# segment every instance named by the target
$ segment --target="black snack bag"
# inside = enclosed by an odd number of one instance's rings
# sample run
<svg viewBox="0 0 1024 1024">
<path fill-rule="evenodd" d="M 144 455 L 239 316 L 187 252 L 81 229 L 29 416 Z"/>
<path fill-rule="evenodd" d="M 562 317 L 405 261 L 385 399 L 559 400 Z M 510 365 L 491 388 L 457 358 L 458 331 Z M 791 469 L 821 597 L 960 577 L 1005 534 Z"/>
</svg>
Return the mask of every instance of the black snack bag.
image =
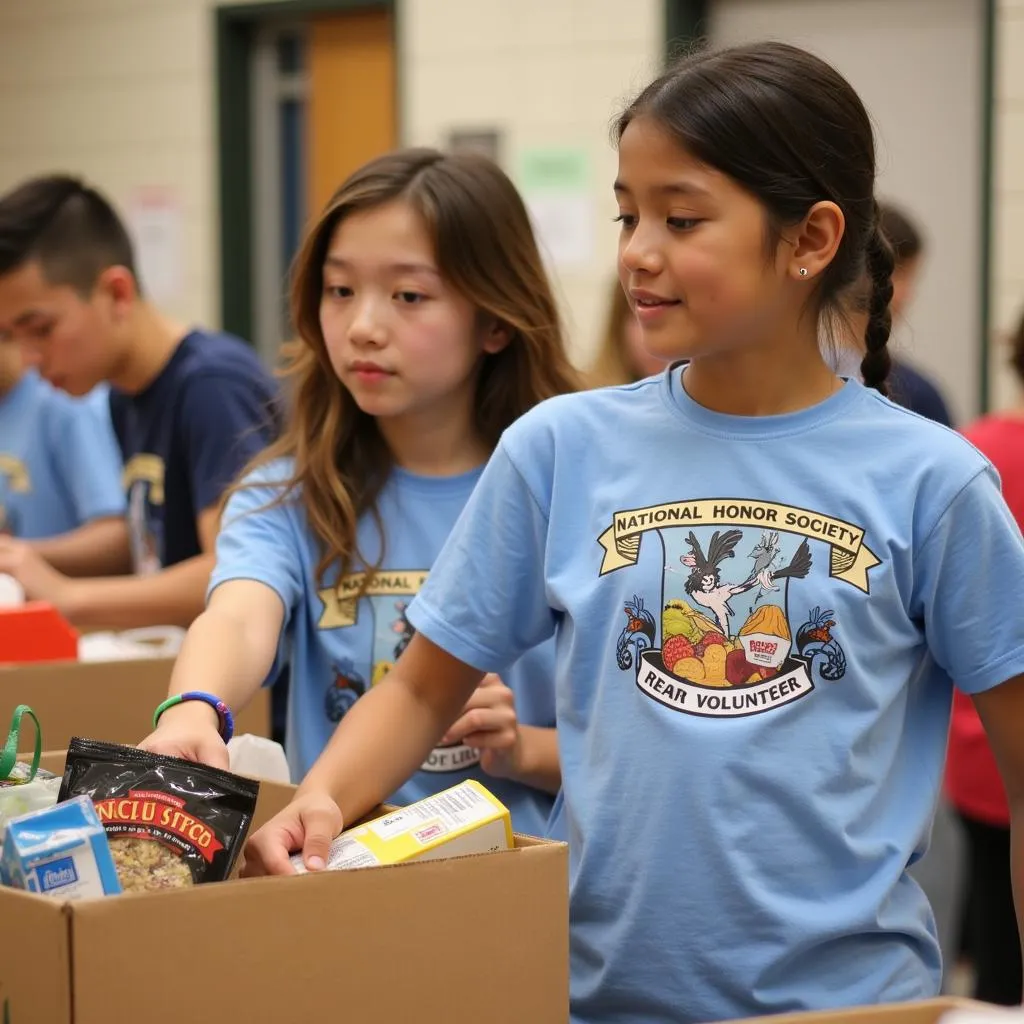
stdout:
<svg viewBox="0 0 1024 1024">
<path fill-rule="evenodd" d="M 230 874 L 250 828 L 260 783 L 208 766 L 131 747 L 77 738 L 71 740 L 58 801 L 84 794 L 92 799 L 104 827 L 124 891 L 155 891 L 226 879 Z"/>
</svg>

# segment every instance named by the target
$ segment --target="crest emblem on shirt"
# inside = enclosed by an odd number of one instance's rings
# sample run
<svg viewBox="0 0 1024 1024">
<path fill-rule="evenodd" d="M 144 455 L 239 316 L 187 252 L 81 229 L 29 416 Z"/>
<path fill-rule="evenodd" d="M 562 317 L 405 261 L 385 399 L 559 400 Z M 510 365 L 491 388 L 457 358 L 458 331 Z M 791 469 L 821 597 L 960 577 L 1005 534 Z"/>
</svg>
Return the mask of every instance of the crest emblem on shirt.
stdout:
<svg viewBox="0 0 1024 1024">
<path fill-rule="evenodd" d="M 322 608 L 317 625 L 319 630 L 348 629 L 368 620 L 372 626 L 366 638 L 366 649 L 359 651 L 358 663 L 365 668 L 362 673 L 352 658 L 342 659 L 332 666 L 333 674 L 325 694 L 325 712 L 330 722 L 337 723 L 366 691 L 381 682 L 399 659 L 416 632 L 407 616 L 408 606 L 427 578 L 426 570 L 382 569 L 367 578 L 364 572 L 343 575 L 335 586 L 318 590 Z M 438 746 L 421 766 L 421 771 L 444 773 L 461 771 L 476 765 L 480 759 L 479 751 L 460 742 L 450 746 Z"/>
<path fill-rule="evenodd" d="M 834 683 L 845 676 L 846 660 L 834 611 L 813 600 L 816 585 L 824 582 L 819 564 L 827 565 L 828 575 L 866 594 L 870 591 L 869 571 L 880 562 L 865 544 L 862 528 L 812 511 L 765 502 L 706 499 L 616 513 L 611 526 L 597 539 L 604 550 L 601 576 L 637 565 L 642 541 L 661 543 L 663 567 L 657 599 L 638 591 L 623 606 L 626 622 L 616 640 L 615 657 L 619 669 L 634 676 L 639 691 L 672 710 L 704 717 L 737 717 L 764 712 L 803 698 L 823 683 Z"/>
</svg>

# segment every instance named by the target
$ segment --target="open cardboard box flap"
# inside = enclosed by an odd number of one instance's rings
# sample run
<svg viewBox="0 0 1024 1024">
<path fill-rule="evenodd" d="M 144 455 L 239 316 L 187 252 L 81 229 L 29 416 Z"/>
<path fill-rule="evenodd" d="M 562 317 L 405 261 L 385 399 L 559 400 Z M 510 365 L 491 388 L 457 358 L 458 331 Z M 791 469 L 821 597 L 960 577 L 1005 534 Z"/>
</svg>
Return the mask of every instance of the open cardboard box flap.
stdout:
<svg viewBox="0 0 1024 1024">
<path fill-rule="evenodd" d="M 752 1024 L 756 1021 L 765 1024 L 937 1024 L 947 1012 L 955 1010 L 980 1010 L 995 1011 L 1002 1009 L 971 1000 L 949 997 L 944 997 L 923 1001 L 848 1008 L 837 1010 L 773 1015 L 746 1019 L 741 1024 Z M 740 1024 L 739 1020 L 724 1024 Z"/>
<path fill-rule="evenodd" d="M 485 1020 L 490 1024 L 565 1024 L 568 1017 L 568 858 L 566 845 L 517 836 L 515 850 L 447 860 L 289 878 L 238 880 L 174 892 L 131 895 L 66 904 L 0 888 L 0 999 L 7 1001 L 11 1024 L 99 1024 L 129 1017 L 155 1024 L 329 1020 L 349 1007 L 363 1024 L 389 1024 L 410 1019 L 422 1024 Z M 262 782 L 254 829 L 291 799 L 293 787 Z M 44 753 L 42 766 L 61 774 L 64 752 Z"/>
<path fill-rule="evenodd" d="M 57 662 L 15 666 L 0 665 L 0 719 L 11 714 L 16 706 L 24 703 L 32 707 L 40 721 L 46 750 L 66 749 L 74 735 L 117 743 L 136 744 L 152 731 L 152 716 L 158 705 L 166 698 L 173 658 L 103 662 Z M 236 717 L 236 734 L 250 733 L 265 737 L 270 735 L 270 693 L 265 688 Z M 23 729 L 21 746 L 30 751 L 34 740 L 31 728 Z"/>
</svg>

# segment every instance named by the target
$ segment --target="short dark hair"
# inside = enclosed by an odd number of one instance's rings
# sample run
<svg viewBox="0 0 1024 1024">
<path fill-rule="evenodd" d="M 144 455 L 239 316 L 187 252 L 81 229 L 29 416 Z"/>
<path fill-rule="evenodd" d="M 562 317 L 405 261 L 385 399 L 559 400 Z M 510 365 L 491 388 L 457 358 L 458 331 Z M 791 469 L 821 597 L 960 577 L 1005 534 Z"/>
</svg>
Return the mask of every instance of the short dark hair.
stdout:
<svg viewBox="0 0 1024 1024">
<path fill-rule="evenodd" d="M 924 248 L 924 241 L 920 230 L 909 215 L 902 209 L 888 202 L 879 202 L 880 225 L 893 250 L 897 266 L 915 259 L 921 254 Z"/>
<path fill-rule="evenodd" d="M 135 276 L 137 290 L 141 291 L 136 271 L 132 244 L 127 231 L 111 204 L 99 193 L 77 178 L 63 174 L 31 178 L 0 197 L 0 275 L 7 274 L 31 260 L 38 260 L 45 276 L 50 283 L 70 286 L 84 296 L 90 294 L 103 271 L 112 266 L 123 266 Z"/>
<path fill-rule="evenodd" d="M 1018 378 L 1020 383 L 1024 385 L 1024 315 L 1022 315 L 1011 339 L 1011 348 L 1010 363 Z"/>
<path fill-rule="evenodd" d="M 820 313 L 841 316 L 843 296 L 866 272 L 871 284 L 868 300 L 869 321 L 865 334 L 866 352 L 861 369 L 864 382 L 884 393 L 891 362 L 887 347 L 891 323 L 893 252 L 880 228 L 874 189 L 876 168 L 873 130 L 866 109 L 854 89 L 833 67 L 804 50 L 783 43 L 769 42 L 696 53 L 682 60 L 646 88 L 618 119 L 615 132 L 619 141 L 632 120 L 651 118 L 695 158 L 725 174 L 761 201 L 766 211 L 770 242 L 776 243 L 785 227 L 799 222 L 816 202 L 828 200 L 840 206 L 847 226 L 836 253 L 817 286 Z"/>
</svg>

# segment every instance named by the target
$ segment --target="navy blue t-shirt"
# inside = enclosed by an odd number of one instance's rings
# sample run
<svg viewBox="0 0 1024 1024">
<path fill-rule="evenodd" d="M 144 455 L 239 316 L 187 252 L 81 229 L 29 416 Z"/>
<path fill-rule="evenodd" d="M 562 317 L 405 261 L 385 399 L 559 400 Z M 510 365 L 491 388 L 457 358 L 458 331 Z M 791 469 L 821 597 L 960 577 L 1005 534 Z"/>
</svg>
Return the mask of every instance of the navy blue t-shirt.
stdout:
<svg viewBox="0 0 1024 1024">
<path fill-rule="evenodd" d="M 143 392 L 133 395 L 110 389 L 111 420 L 122 452 L 134 570 L 138 573 L 153 572 L 203 553 L 195 524 L 199 513 L 215 505 L 251 457 L 263 449 L 277 432 L 280 410 L 277 384 L 249 345 L 237 337 L 223 333 L 194 330 L 184 338 L 158 377 Z"/>
<path fill-rule="evenodd" d="M 947 405 L 937 386 L 927 377 L 906 363 L 893 359 L 888 382 L 891 399 L 901 406 L 927 418 L 948 427 L 953 427 L 952 418 Z"/>
</svg>

